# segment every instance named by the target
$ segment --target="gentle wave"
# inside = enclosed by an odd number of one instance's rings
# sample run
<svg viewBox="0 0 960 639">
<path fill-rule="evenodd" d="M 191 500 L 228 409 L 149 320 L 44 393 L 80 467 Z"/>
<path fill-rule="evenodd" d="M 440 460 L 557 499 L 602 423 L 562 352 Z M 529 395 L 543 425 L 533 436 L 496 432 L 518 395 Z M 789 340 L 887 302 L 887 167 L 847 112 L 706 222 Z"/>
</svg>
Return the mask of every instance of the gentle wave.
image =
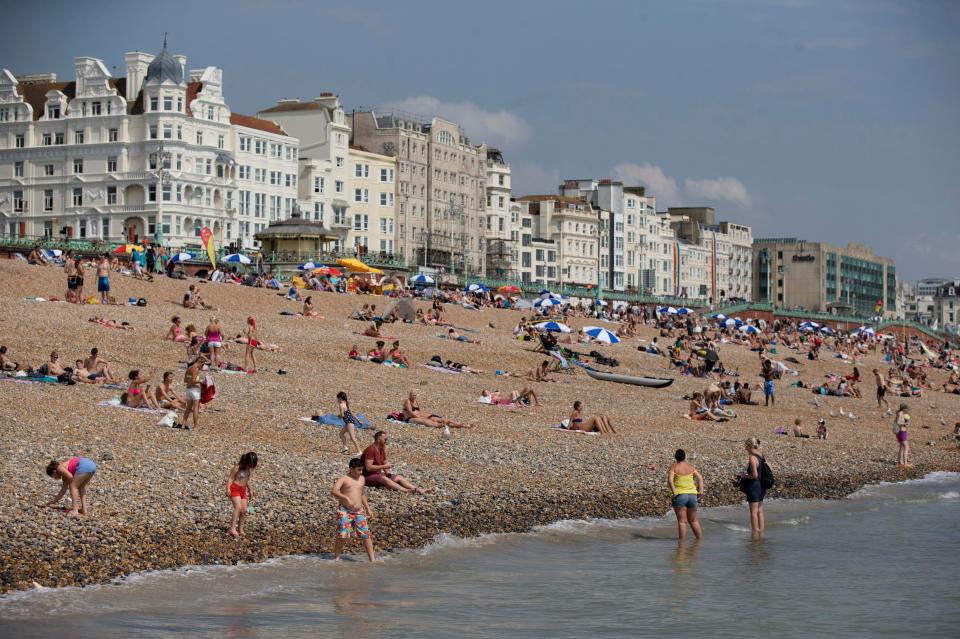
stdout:
<svg viewBox="0 0 960 639">
<path fill-rule="evenodd" d="M 855 499 L 865 497 L 871 497 L 883 492 L 891 487 L 904 486 L 918 486 L 928 484 L 939 484 L 960 481 L 960 473 L 945 471 L 935 471 L 928 474 L 921 478 L 902 481 L 903 482 L 889 482 L 883 481 L 876 484 L 872 484 L 864 486 L 848 496 L 848 499 Z"/>
</svg>

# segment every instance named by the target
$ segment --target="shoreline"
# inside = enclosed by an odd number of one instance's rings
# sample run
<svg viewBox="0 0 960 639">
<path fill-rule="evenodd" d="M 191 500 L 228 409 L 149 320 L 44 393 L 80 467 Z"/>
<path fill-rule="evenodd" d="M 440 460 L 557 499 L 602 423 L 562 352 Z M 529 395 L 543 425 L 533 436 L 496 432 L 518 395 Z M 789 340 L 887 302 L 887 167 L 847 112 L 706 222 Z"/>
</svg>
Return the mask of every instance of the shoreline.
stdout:
<svg viewBox="0 0 960 639">
<path fill-rule="evenodd" d="M 46 588 L 81 587 L 95 585 L 123 585 L 123 579 L 150 572 L 256 563 L 293 556 L 326 554 L 332 552 L 332 528 L 305 532 L 293 525 L 262 530 L 254 515 L 246 539 L 236 543 L 227 536 L 219 521 L 211 522 L 214 533 L 199 537 L 174 533 L 155 534 L 149 539 L 121 535 L 112 537 L 116 542 L 104 548 L 98 540 L 91 544 L 102 555 L 127 556 L 120 569 L 116 564 L 97 563 L 98 571 L 79 566 L 85 556 L 75 552 L 73 557 L 5 557 L 5 566 L 0 567 L 0 597 L 27 592 L 39 586 Z M 614 489 L 610 494 L 591 495 L 587 500 L 578 491 L 560 491 L 535 496 L 523 492 L 499 495 L 482 495 L 474 501 L 458 500 L 416 504 L 397 500 L 381 505 L 381 512 L 388 513 L 389 522 L 380 526 L 379 517 L 371 523 L 377 553 L 424 548 L 443 534 L 469 539 L 491 534 L 528 533 L 536 527 L 572 520 L 597 519 L 613 520 L 643 517 L 664 517 L 670 508 L 665 489 L 632 495 Z M 866 486 L 922 479 L 932 472 L 960 472 L 960 460 L 943 460 L 943 464 L 926 464 L 906 469 L 825 475 L 790 472 L 777 474 L 777 485 L 769 498 L 831 500 L 846 498 Z M 725 482 L 714 482 L 701 508 L 743 505 L 740 492 Z M 358 552 L 359 545 L 347 546 L 347 552 Z"/>
</svg>

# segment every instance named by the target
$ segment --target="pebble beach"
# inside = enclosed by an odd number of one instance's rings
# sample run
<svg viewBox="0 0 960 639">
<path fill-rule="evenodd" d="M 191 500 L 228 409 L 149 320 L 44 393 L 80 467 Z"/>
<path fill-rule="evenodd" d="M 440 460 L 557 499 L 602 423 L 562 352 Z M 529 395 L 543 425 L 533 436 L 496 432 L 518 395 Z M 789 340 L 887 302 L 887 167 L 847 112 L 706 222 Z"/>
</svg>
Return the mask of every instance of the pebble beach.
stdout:
<svg viewBox="0 0 960 639">
<path fill-rule="evenodd" d="M 728 479 L 747 463 L 742 441 L 757 436 L 778 480 L 771 498 L 842 498 L 865 484 L 914 478 L 936 470 L 960 471 L 952 424 L 960 420 L 960 396 L 925 390 L 923 398 L 899 400 L 910 405 L 911 468 L 899 468 L 889 418 L 876 408 L 871 370 L 882 365 L 876 352 L 859 361 L 863 399 L 822 397 L 818 407 L 809 389 L 790 387 L 793 376 L 777 382 L 776 407 L 732 405 L 738 418 L 721 424 L 683 419 L 688 403 L 679 397 L 706 388 L 708 380 L 684 377 L 659 390 L 591 379 L 582 372 L 555 375 L 556 383 L 534 383 L 494 374 L 496 370 L 520 373 L 534 368 L 545 357 L 512 336 L 512 328 L 527 311 L 446 307 L 448 319 L 481 345 L 437 338 L 445 329 L 419 324 L 385 324 L 381 331 L 400 340 L 402 351 L 417 365 L 405 370 L 346 358 L 353 343 L 367 351 L 376 340 L 356 335 L 366 324 L 346 318 L 364 303 L 388 304 L 384 297 L 313 293 L 314 307 L 325 319 L 279 315 L 301 307 L 270 290 L 158 277 L 150 283 L 112 273 L 113 294 L 119 300 L 146 298 L 146 307 L 83 305 L 25 299 L 64 296 L 63 269 L 0 261 L 0 339 L 12 360 L 38 366 L 55 349 L 66 366 L 95 347 L 121 376 L 136 367 L 158 379 L 164 371 L 173 371 L 181 395 L 184 346 L 162 339 L 174 314 L 201 331 L 212 316 L 218 317 L 228 336 L 240 333 L 248 316 L 256 317 L 261 340 L 281 345 L 278 353 L 259 352 L 256 375 L 214 373 L 219 394 L 203 413 L 199 430 L 185 431 L 156 425 L 162 415 L 98 405 L 121 391 L 85 384 L 66 386 L 0 381 L 0 527 L 5 541 L 0 563 L 0 591 L 107 583 L 136 572 L 192 565 L 256 562 L 281 555 L 330 552 L 336 524 L 330 486 L 345 470 L 351 455 L 340 452 L 339 428 L 300 421 L 301 417 L 336 411 L 336 392 L 347 392 L 353 410 L 368 417 L 374 429 L 360 432 L 361 445 L 370 444 L 375 429 L 390 431 L 389 459 L 397 472 L 436 492 L 422 496 L 367 489 L 374 516 L 371 525 L 378 552 L 426 545 L 443 532 L 466 538 L 492 532 L 519 532 L 558 520 L 665 515 L 671 502 L 665 476 L 679 447 L 706 478 L 705 506 L 740 503 L 742 495 Z M 77 455 L 93 458 L 99 468 L 88 489 L 94 512 L 77 520 L 66 518 L 62 507 L 42 507 L 60 487 L 43 473 L 48 461 Z M 244 539 L 228 537 L 231 508 L 225 494 L 228 471 L 245 451 L 257 451 L 260 461 L 253 480 L 255 493 Z M 676 377 L 667 359 L 637 351 L 656 335 L 652 327 L 641 327 L 641 335 L 614 346 L 570 346 L 582 352 L 597 350 L 620 361 L 619 374 Z M 386 414 L 399 410 L 410 389 L 418 391 L 423 409 L 475 425 L 444 439 L 437 429 L 385 422 Z M 619 433 L 614 436 L 589 436 L 550 429 L 568 415 L 576 398 L 584 402 L 584 414 L 607 413 Z M 543 406 L 512 410 L 476 403 L 483 389 L 506 391 L 531 384 Z M 718 352 L 725 366 L 753 386 L 760 381 L 758 355 L 744 346 L 724 344 Z M 824 353 L 822 361 L 801 361 L 799 380 L 816 385 L 829 373 L 849 374 L 853 366 Z M 811 435 L 820 416 L 827 420 L 827 441 L 774 435 L 775 428 L 790 428 L 796 416 Z M 481 374 L 445 374 L 420 366 L 436 354 L 480 370 Z M 177 303 L 191 282 L 217 311 L 187 310 Z M 107 328 L 87 321 L 94 316 L 131 323 L 133 330 Z M 226 360 L 242 364 L 243 345 L 230 346 Z M 929 379 L 938 388 L 948 376 L 930 368 Z M 588 318 L 573 318 L 573 328 L 598 323 Z"/>
</svg>

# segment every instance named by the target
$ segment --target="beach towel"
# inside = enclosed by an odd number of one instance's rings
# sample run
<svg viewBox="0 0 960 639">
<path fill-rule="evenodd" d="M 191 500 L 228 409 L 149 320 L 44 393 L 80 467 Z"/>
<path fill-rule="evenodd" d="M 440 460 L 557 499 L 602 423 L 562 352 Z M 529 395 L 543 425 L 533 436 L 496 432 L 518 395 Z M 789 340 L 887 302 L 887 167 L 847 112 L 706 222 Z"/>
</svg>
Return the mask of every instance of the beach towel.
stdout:
<svg viewBox="0 0 960 639">
<path fill-rule="evenodd" d="M 56 377 L 50 376 L 32 377 L 26 376 L 13 377 L 5 376 L 0 379 L 17 383 L 38 384 L 60 384 L 59 380 Z"/>
<path fill-rule="evenodd" d="M 526 404 L 521 404 L 516 402 L 504 403 L 498 403 L 485 401 L 482 397 L 474 401 L 474 403 L 478 403 L 483 405 L 490 406 L 512 410 L 516 410 L 521 409 L 527 406 Z"/>
<path fill-rule="evenodd" d="M 453 374 L 461 374 L 463 371 L 453 370 L 445 367 L 429 365 L 430 364 L 420 364 L 424 367 L 438 372 Z"/>
<path fill-rule="evenodd" d="M 120 398 L 116 397 L 99 403 L 96 405 L 106 407 L 117 408 L 125 410 L 146 413 L 166 413 L 167 411 L 162 409 L 158 410 L 147 408 L 135 408 L 123 405 L 120 402 Z"/>
<path fill-rule="evenodd" d="M 550 429 L 552 430 L 570 433 L 577 433 L 585 435 L 599 435 L 599 432 L 591 431 L 571 430 L 567 428 L 569 420 L 565 419 L 558 424 L 551 426 Z"/>
</svg>

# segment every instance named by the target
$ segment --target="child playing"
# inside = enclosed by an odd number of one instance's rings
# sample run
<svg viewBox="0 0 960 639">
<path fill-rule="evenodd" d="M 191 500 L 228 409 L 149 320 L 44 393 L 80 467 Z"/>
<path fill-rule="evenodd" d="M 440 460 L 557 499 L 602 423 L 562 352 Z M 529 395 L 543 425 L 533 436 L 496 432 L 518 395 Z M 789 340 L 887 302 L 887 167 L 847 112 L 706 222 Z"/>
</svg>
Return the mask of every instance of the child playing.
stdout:
<svg viewBox="0 0 960 639">
<path fill-rule="evenodd" d="M 243 368 L 249 373 L 255 373 L 257 365 L 255 355 L 255 351 L 259 344 L 255 336 L 257 328 L 255 318 L 250 315 L 247 319 L 247 325 L 245 330 L 246 334 L 247 342 L 244 355 L 244 361 Z M 252 362 L 252 368 L 248 368 L 248 360 Z"/>
<path fill-rule="evenodd" d="M 227 494 L 233 505 L 233 512 L 229 536 L 236 537 L 244 535 L 244 521 L 246 517 L 248 500 L 252 498 L 252 487 L 250 483 L 252 474 L 258 463 L 258 455 L 254 452 L 246 452 L 240 458 L 238 464 L 233 467 L 228 475 Z"/>
<path fill-rule="evenodd" d="M 331 493 L 338 501 L 337 515 L 338 521 L 338 531 L 334 551 L 334 561 L 339 561 L 343 549 L 344 541 L 350 537 L 352 533 L 363 542 L 370 562 L 375 561 L 374 549 L 367 522 L 368 518 L 372 518 L 372 512 L 365 495 L 365 481 L 362 473 L 364 462 L 359 458 L 352 458 L 349 463 L 349 470 L 347 475 L 339 477 L 332 488 Z"/>
<path fill-rule="evenodd" d="M 338 410 L 339 417 L 344 420 L 345 424 L 339 434 L 343 447 L 341 452 L 345 453 L 349 451 L 348 440 L 354 445 L 357 456 L 364 452 L 356 437 L 356 430 L 358 426 L 363 427 L 351 411 L 346 393 L 341 391 L 337 394 Z"/>
<path fill-rule="evenodd" d="M 818 421 L 818 426 L 816 434 L 818 439 L 825 440 L 827 439 L 827 430 L 824 419 L 821 417 Z"/>
</svg>

